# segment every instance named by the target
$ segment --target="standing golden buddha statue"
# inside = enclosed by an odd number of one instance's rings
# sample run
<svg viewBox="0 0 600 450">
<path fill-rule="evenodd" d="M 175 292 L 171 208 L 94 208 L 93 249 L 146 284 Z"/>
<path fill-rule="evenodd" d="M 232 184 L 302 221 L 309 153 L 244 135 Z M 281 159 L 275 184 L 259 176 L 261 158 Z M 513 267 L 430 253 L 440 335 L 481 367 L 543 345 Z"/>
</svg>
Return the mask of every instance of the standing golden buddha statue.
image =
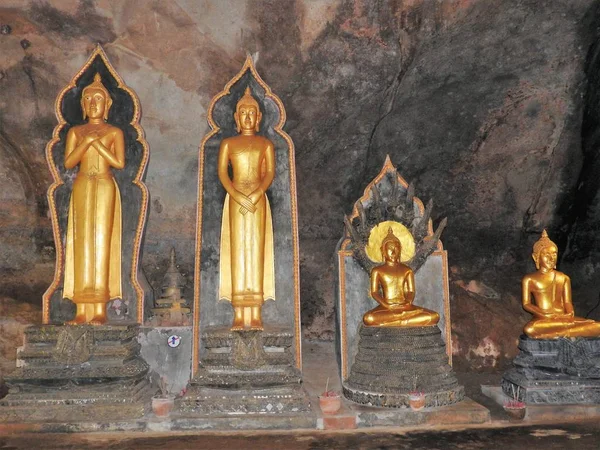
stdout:
<svg viewBox="0 0 600 450">
<path fill-rule="evenodd" d="M 122 130 L 106 122 L 112 99 L 97 72 L 92 83 L 83 89 L 81 103 L 84 119 L 88 119 L 86 124 L 72 127 L 67 134 L 64 165 L 69 170 L 79 165 L 79 170 L 73 184 L 69 209 L 65 256 L 64 297 L 72 300 L 76 305 L 76 317 L 67 324 L 89 323 L 97 326 L 107 321 L 106 304 L 112 299 L 121 298 L 121 202 L 119 189 L 110 168 L 122 169 L 125 165 L 125 144 Z"/>
<path fill-rule="evenodd" d="M 416 306 L 412 304 L 415 296 L 415 279 L 412 269 L 400 261 L 402 246 L 400 241 L 394 234 L 392 228 L 389 228 L 388 233 L 382 241 L 381 248 L 384 264 L 374 268 L 371 273 L 371 286 L 370 291 L 371 295 L 380 305 L 363 315 L 363 321 L 366 326 L 397 327 L 409 327 L 432 326 L 437 324 L 439 320 L 439 314 L 426 308 Z"/>
<path fill-rule="evenodd" d="M 218 176 L 227 193 L 223 209 L 220 252 L 220 273 L 219 298 L 231 301 L 235 312 L 231 330 L 263 330 L 261 308 L 265 300 L 274 298 L 274 266 L 273 233 L 271 214 L 269 203 L 265 193 L 273 181 L 275 173 L 275 159 L 273 143 L 265 137 L 257 135 L 262 117 L 258 103 L 252 96 L 249 86 L 236 105 L 234 117 L 239 135 L 225 139 L 221 142 L 218 159 Z M 228 168 L 231 164 L 233 179 L 229 177 Z"/>
<path fill-rule="evenodd" d="M 522 298 L 523 308 L 534 316 L 532 320 L 525 325 L 524 332 L 528 337 L 536 339 L 549 339 L 559 337 L 600 337 L 600 322 L 575 316 L 572 302 L 570 278 L 565 274 L 556 270 L 556 266 L 558 255 L 558 249 L 555 243 L 549 239 L 545 229 L 540 239 L 534 244 L 532 257 L 538 271 L 526 275 L 522 281 Z"/>
</svg>

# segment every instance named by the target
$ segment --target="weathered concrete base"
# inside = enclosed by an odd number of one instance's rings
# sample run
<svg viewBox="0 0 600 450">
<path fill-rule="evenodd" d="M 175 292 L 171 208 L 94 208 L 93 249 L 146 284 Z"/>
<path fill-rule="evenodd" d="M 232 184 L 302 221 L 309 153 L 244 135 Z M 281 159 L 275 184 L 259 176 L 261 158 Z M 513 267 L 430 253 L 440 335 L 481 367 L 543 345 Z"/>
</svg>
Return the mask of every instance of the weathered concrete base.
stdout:
<svg viewBox="0 0 600 450">
<path fill-rule="evenodd" d="M 414 411 L 409 408 L 397 408 L 393 409 L 370 407 L 346 402 L 339 412 L 334 415 L 318 414 L 317 423 L 317 429 L 334 430 L 390 426 L 398 427 L 442 426 L 457 425 L 475 425 L 487 423 L 491 421 L 490 413 L 486 408 L 470 399 L 465 398 L 462 402 L 447 406 L 435 408 L 424 408 L 419 411 Z"/>
<path fill-rule="evenodd" d="M 183 431 L 206 430 L 265 430 L 288 429 L 314 429 L 316 426 L 316 418 L 313 414 L 297 415 L 272 415 L 253 414 L 241 416 L 213 416 L 200 418 L 196 417 L 174 417 L 166 421 L 148 421 L 146 431 Z"/>
<path fill-rule="evenodd" d="M 333 415 L 323 415 L 317 418 L 317 429 L 328 430 L 340 430 L 357 429 L 357 417 L 355 413 L 347 409 L 343 409 Z"/>
<path fill-rule="evenodd" d="M 539 422 L 575 421 L 593 418 L 600 418 L 600 404 L 527 404 L 527 411 L 524 420 Z M 481 385 L 481 389 L 483 394 L 497 402 L 501 406 L 506 402 L 512 399 L 503 392 L 500 386 Z"/>
<path fill-rule="evenodd" d="M 169 418 L 158 418 L 150 416 L 138 420 L 101 422 L 84 421 L 80 422 L 45 422 L 10 424 L 0 422 L 0 435 L 27 433 L 115 432 L 164 432 L 218 430 L 264 430 L 287 429 L 345 429 L 379 427 L 405 427 L 471 425 L 490 423 L 489 410 L 467 398 L 463 401 L 453 405 L 437 408 L 425 408 L 419 411 L 413 411 L 408 408 L 397 408 L 393 409 L 369 407 L 346 402 L 339 414 L 327 416 L 310 410 L 300 414 L 219 414 L 199 416 L 187 416 L 183 413 L 173 413 Z M 579 414 L 579 418 L 592 416 L 591 410 L 587 409 L 588 416 Z M 558 418 L 558 408 L 551 408 L 555 413 L 554 418 Z"/>
<path fill-rule="evenodd" d="M 191 377 L 191 366 L 193 339 L 192 327 L 140 327 L 137 339 L 141 346 L 140 354 L 150 367 L 150 376 L 154 379 L 162 377 L 166 378 L 168 393 L 177 395 L 186 388 Z M 175 347 L 168 346 L 168 339 L 172 336 L 180 337 L 179 345 Z"/>
<path fill-rule="evenodd" d="M 357 415 L 357 427 L 362 428 L 383 426 L 410 427 L 429 425 L 441 426 L 452 425 L 483 424 L 491 421 L 488 409 L 466 397 L 463 401 L 451 405 L 435 408 L 424 408 L 418 411 L 414 411 L 409 408 L 377 408 L 353 404 L 350 409 Z"/>
<path fill-rule="evenodd" d="M 268 430 L 301 429 L 316 429 L 316 417 L 313 413 L 302 416 L 272 415 L 257 415 L 242 416 L 188 417 L 180 417 L 174 416 L 167 418 L 148 418 L 129 421 L 97 422 L 90 421 L 86 422 L 46 422 L 24 423 L 0 423 L 0 435 L 4 436 L 12 434 L 37 433 L 78 433 L 101 432 L 176 432 L 218 430 Z"/>
</svg>

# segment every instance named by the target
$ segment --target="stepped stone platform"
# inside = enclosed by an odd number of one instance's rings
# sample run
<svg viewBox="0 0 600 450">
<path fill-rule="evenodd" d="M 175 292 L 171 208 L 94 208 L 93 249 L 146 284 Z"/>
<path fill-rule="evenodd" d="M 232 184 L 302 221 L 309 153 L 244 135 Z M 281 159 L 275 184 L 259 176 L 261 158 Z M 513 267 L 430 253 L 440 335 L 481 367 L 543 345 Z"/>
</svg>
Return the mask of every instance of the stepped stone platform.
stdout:
<svg viewBox="0 0 600 450">
<path fill-rule="evenodd" d="M 506 396 L 518 399 L 528 404 L 600 404 L 600 338 L 577 338 L 533 339 L 522 335 L 519 342 L 519 353 L 513 362 L 514 366 L 504 374 L 501 384 L 502 390 Z"/>
<path fill-rule="evenodd" d="M 437 407 L 449 405 L 459 402 L 464 399 L 464 392 L 449 364 L 440 330 L 437 326 L 400 328 L 386 327 L 368 327 L 360 325 L 358 350 L 348 378 L 343 385 L 344 395 L 354 402 L 371 406 L 399 408 L 409 406 L 409 391 L 420 391 L 425 393 L 425 407 Z"/>
<path fill-rule="evenodd" d="M 154 393 L 146 378 L 148 366 L 139 354 L 140 346 L 136 340 L 138 325 L 73 326 L 41 325 L 29 327 L 25 332 L 25 342 L 18 354 L 17 369 L 4 378 L 9 387 L 9 394 L 0 401 L 0 421 L 10 422 L 31 421 L 53 421 L 122 420 L 141 417 L 145 414 L 149 400 Z"/>
<path fill-rule="evenodd" d="M 178 401 L 178 415 L 182 417 L 192 417 L 203 416 L 215 418 L 219 416 L 228 417 L 232 415 L 278 415 L 289 416 L 290 421 L 287 427 L 314 427 L 315 419 L 306 393 L 302 387 L 301 373 L 294 365 L 292 351 L 293 333 L 276 329 L 267 329 L 263 331 L 240 331 L 232 332 L 228 329 L 217 328 L 206 330 L 201 339 L 204 349 L 201 362 L 185 396 Z"/>
</svg>

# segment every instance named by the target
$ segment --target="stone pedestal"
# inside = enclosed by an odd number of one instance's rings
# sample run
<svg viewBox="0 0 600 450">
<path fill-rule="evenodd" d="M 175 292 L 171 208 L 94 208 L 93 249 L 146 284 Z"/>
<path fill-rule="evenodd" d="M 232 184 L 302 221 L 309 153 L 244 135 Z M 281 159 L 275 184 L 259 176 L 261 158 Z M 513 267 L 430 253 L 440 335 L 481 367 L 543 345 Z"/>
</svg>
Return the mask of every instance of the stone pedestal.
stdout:
<svg viewBox="0 0 600 450">
<path fill-rule="evenodd" d="M 211 130 L 202 140 L 199 156 L 194 305 L 194 342 L 193 367 L 195 375 L 186 396 L 180 402 L 180 414 L 196 415 L 214 424 L 220 412 L 224 427 L 233 424 L 232 415 L 247 414 L 241 421 L 255 424 L 256 428 L 274 427 L 287 428 L 314 426 L 314 419 L 308 420 L 309 402 L 301 386 L 301 348 L 298 221 L 296 195 L 296 178 L 293 141 L 283 130 L 286 114 L 282 102 L 257 73 L 252 57 L 248 56 L 242 68 L 212 100 L 206 113 Z M 265 265 L 264 277 L 272 280 L 259 289 L 258 285 L 251 288 L 251 292 L 264 291 L 265 301 L 256 298 L 246 306 L 260 306 L 261 321 L 267 328 L 262 332 L 251 331 L 229 332 L 235 311 L 230 302 L 235 290 L 228 272 L 236 272 L 238 266 L 230 264 L 231 255 L 225 226 L 229 220 L 224 214 L 226 192 L 219 178 L 219 158 L 222 142 L 239 134 L 234 117 L 238 103 L 247 93 L 251 93 L 261 114 L 260 137 L 269 140 L 276 156 L 273 166 L 274 176 L 265 194 L 270 206 L 272 227 L 272 253 L 265 240 L 265 260 L 256 263 Z M 245 274 L 249 276 L 253 269 L 247 266 Z M 265 289 L 274 283 L 274 290 Z"/>
<path fill-rule="evenodd" d="M 586 404 L 600 403 L 600 338 L 569 338 L 547 339 L 532 339 L 522 335 L 519 344 L 520 352 L 514 360 L 514 367 L 504 374 L 502 382 L 502 390 L 509 398 L 516 398 L 529 404 Z"/>
<path fill-rule="evenodd" d="M 204 355 L 188 391 L 179 403 L 179 410 L 182 415 L 191 414 L 195 415 L 266 414 L 281 414 L 304 415 L 311 411 L 308 397 L 302 387 L 300 371 L 294 367 L 291 351 L 294 337 L 292 333 L 273 329 L 262 331 L 246 331 L 232 332 L 225 328 L 216 328 L 206 332 L 201 336 L 204 347 Z"/>
<path fill-rule="evenodd" d="M 458 384 L 457 379 L 450 366 L 438 326 L 427 327 L 393 328 L 360 326 L 358 349 L 348 378 L 343 385 L 344 396 L 355 402 L 372 406 L 393 407 L 409 407 L 409 392 L 416 390 L 425 392 L 425 407 L 435 407 L 449 405 L 461 401 L 464 397 L 464 388 Z"/>
<path fill-rule="evenodd" d="M 101 326 L 64 326 L 44 325 L 30 327 L 25 332 L 25 344 L 19 351 L 16 371 L 5 377 L 10 392 L 0 403 L 0 421 L 97 421 L 120 420 L 142 417 L 145 412 L 146 401 L 153 395 L 146 377 L 148 366 L 140 356 L 140 346 L 136 339 L 138 331 L 138 325 Z"/>
</svg>

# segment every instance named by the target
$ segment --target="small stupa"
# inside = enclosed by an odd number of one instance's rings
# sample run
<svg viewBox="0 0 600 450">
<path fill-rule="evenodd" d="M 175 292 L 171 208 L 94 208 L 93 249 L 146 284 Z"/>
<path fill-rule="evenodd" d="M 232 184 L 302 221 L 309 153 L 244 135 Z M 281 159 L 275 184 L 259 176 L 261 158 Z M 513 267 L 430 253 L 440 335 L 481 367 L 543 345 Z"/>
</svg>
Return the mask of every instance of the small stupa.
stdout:
<svg viewBox="0 0 600 450">
<path fill-rule="evenodd" d="M 188 325 L 190 321 L 190 313 L 191 311 L 182 295 L 181 291 L 185 284 L 185 280 L 177 268 L 176 259 L 176 253 L 173 247 L 170 253 L 170 263 L 162 282 L 161 287 L 162 292 L 161 297 L 155 301 L 155 308 L 152 309 L 153 315 L 152 321 L 159 326 L 165 326 Z"/>
</svg>

